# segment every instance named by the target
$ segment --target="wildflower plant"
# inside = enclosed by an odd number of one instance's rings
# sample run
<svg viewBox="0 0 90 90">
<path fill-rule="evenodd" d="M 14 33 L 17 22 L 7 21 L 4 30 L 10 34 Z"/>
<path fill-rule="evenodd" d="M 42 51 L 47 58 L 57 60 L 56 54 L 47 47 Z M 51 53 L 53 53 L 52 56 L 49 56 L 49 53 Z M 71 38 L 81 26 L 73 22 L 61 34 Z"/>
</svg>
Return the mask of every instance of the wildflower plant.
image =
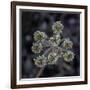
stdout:
<svg viewBox="0 0 90 90">
<path fill-rule="evenodd" d="M 52 25 L 52 29 L 53 35 L 51 37 L 47 36 L 45 32 L 43 32 L 39 31 L 39 30 L 34 33 L 34 42 L 32 46 L 32 52 L 39 55 L 35 56 L 37 57 L 33 59 L 36 66 L 42 68 L 46 66 L 47 65 L 53 65 L 57 63 L 57 61 L 62 59 L 66 62 L 71 62 L 74 58 L 75 54 L 73 53 L 71 49 L 72 49 L 73 45 L 73 42 L 68 38 L 64 38 L 60 37 L 62 36 L 63 29 L 64 27 L 62 23 L 60 22 L 62 21 L 57 21 Z"/>
</svg>

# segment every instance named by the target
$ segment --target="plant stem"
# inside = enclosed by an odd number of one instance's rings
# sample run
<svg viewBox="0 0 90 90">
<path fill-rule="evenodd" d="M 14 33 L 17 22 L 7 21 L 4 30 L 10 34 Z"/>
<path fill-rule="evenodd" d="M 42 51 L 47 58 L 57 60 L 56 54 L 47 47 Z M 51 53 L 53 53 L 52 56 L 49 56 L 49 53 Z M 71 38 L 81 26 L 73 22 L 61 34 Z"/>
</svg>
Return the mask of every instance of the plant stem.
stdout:
<svg viewBox="0 0 90 90">
<path fill-rule="evenodd" d="M 38 73 L 37 73 L 36 77 L 39 77 L 42 73 L 45 67 L 45 66 L 41 68 L 40 69 Z"/>
</svg>

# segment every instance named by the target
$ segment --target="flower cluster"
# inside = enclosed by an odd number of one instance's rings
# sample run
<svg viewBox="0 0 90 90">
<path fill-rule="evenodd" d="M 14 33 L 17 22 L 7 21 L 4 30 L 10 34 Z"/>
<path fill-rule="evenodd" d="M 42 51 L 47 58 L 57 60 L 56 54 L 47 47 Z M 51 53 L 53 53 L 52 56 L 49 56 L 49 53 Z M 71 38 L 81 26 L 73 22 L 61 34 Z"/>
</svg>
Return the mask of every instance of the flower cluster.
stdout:
<svg viewBox="0 0 90 90">
<path fill-rule="evenodd" d="M 42 51 L 43 47 L 41 43 L 33 43 L 32 50 L 34 53 L 40 53 Z"/>
<path fill-rule="evenodd" d="M 35 60 L 34 58 L 35 64 L 36 65 L 39 67 L 42 67 L 46 65 L 46 58 L 43 54 L 42 56 L 38 56 Z"/>
<path fill-rule="evenodd" d="M 57 53 L 53 52 L 49 53 L 47 61 L 48 64 L 55 64 L 58 59 Z"/>
<path fill-rule="evenodd" d="M 53 33 L 58 34 L 58 33 L 62 33 L 62 31 L 64 27 L 62 23 L 60 22 L 62 21 L 59 21 L 55 22 L 52 26 Z"/>
<path fill-rule="evenodd" d="M 75 55 L 72 51 L 69 50 L 72 49 L 73 45 L 72 40 L 71 42 L 69 38 L 61 38 L 61 34 L 64 27 L 62 23 L 60 22 L 62 21 L 56 21 L 52 26 L 53 36 L 51 37 L 47 37 L 47 36 L 44 32 L 38 31 L 37 30 L 34 34 L 34 38 L 35 42 L 33 43 L 32 50 L 36 55 L 36 52 L 40 56 L 37 56 L 34 60 L 36 66 L 40 67 L 44 67 L 45 65 L 49 65 L 56 64 L 57 61 L 61 59 L 58 58 L 62 58 L 67 62 L 69 62 L 73 60 Z M 42 55 L 39 54 L 40 52 Z M 42 51 L 44 52 L 41 52 Z"/>
<path fill-rule="evenodd" d="M 63 43 L 63 47 L 67 49 L 71 49 L 73 45 L 72 40 L 71 42 L 69 38 L 68 38 L 66 39 L 65 39 Z"/>
<path fill-rule="evenodd" d="M 60 44 L 61 38 L 60 40 L 60 35 L 52 35 L 54 36 L 49 38 L 51 39 L 49 40 L 53 47 L 54 46 L 58 46 Z"/>
<path fill-rule="evenodd" d="M 63 54 L 64 60 L 68 62 L 73 60 L 74 58 L 74 53 L 70 51 L 68 51 Z"/>
<path fill-rule="evenodd" d="M 34 40 L 37 41 L 41 41 L 47 38 L 47 36 L 44 32 L 36 31 L 34 34 Z"/>
</svg>

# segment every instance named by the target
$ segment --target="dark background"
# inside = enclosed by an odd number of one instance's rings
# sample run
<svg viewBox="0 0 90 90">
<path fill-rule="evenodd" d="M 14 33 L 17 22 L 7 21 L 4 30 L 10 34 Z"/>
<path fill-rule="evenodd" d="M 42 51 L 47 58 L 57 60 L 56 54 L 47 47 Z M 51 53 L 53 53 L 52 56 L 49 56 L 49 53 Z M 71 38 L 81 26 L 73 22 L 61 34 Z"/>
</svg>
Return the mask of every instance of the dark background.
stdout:
<svg viewBox="0 0 90 90">
<path fill-rule="evenodd" d="M 34 32 L 38 30 L 41 31 L 45 32 L 48 36 L 51 36 L 52 34 L 52 25 L 55 21 L 59 21 L 59 20 L 63 23 L 64 27 L 63 32 L 63 37 L 67 38 L 68 36 L 73 43 L 73 49 L 72 49 L 75 54 L 75 57 L 73 61 L 69 63 L 65 62 L 62 60 L 58 61 L 58 64 L 56 65 L 52 65 L 46 66 L 44 70 L 40 76 L 41 77 L 56 77 L 73 76 L 79 76 L 80 74 L 80 13 L 72 12 L 63 12 L 57 11 L 59 12 L 53 11 L 54 12 L 50 11 L 30 10 L 20 10 L 20 25 L 21 23 L 20 32 L 20 52 L 21 56 L 20 61 L 20 67 L 21 74 L 20 72 L 21 78 L 35 78 L 40 68 L 38 68 L 35 64 L 34 66 L 33 58 L 35 58 L 35 54 L 32 52 L 31 48 L 33 41 L 34 43 L 33 36 Z"/>
</svg>

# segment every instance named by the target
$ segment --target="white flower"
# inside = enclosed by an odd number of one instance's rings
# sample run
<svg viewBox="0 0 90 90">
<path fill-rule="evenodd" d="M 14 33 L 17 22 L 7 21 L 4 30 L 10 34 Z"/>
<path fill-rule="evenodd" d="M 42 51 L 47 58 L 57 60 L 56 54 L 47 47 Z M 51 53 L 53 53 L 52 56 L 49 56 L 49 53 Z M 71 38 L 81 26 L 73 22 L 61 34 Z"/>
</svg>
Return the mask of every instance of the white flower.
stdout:
<svg viewBox="0 0 90 90">
<path fill-rule="evenodd" d="M 43 54 L 42 56 L 40 56 L 35 59 L 34 60 L 35 65 L 38 67 L 44 67 L 46 64 L 46 58 Z"/>
<path fill-rule="evenodd" d="M 55 64 L 58 59 L 57 53 L 53 52 L 49 53 L 47 61 L 47 64 Z"/>
<path fill-rule="evenodd" d="M 73 45 L 72 40 L 71 42 L 69 38 L 68 38 L 66 39 L 65 39 L 63 43 L 63 47 L 66 49 L 71 49 Z"/>
<path fill-rule="evenodd" d="M 47 38 L 47 36 L 44 32 L 36 31 L 34 34 L 34 40 L 37 41 L 41 41 Z"/>
<path fill-rule="evenodd" d="M 72 61 L 74 58 L 74 53 L 70 51 L 68 51 L 64 53 L 63 56 L 64 60 L 68 62 Z"/>
<path fill-rule="evenodd" d="M 49 38 L 51 39 L 49 40 L 53 47 L 54 46 L 58 46 L 60 44 L 61 38 L 60 40 L 60 35 L 53 35 L 55 36 Z"/>
<path fill-rule="evenodd" d="M 58 59 L 59 61 L 60 59 L 58 58 L 62 58 L 67 62 L 69 62 L 73 60 L 75 55 L 72 51 L 69 51 L 69 49 L 71 49 L 73 45 L 72 40 L 71 42 L 69 38 L 67 38 L 65 39 L 60 36 L 62 32 L 64 26 L 63 25 L 61 22 L 62 21 L 56 21 L 53 25 L 52 27 L 53 31 L 53 36 L 49 38 L 45 33 L 40 31 L 36 31 L 34 34 L 34 37 L 35 43 L 33 43 L 32 50 L 34 53 L 38 55 L 38 56 L 34 59 L 34 62 L 36 66 L 41 68 L 45 66 L 45 65 L 49 65 L 56 64 Z M 41 54 L 43 55 L 39 56 Z"/>
<path fill-rule="evenodd" d="M 41 43 L 33 43 L 32 50 L 34 53 L 40 53 L 42 51 L 43 47 Z"/>
<path fill-rule="evenodd" d="M 62 29 L 64 28 L 63 23 L 62 25 L 61 21 L 56 21 L 53 25 L 52 27 L 53 33 L 58 34 L 58 33 L 62 33 Z"/>
</svg>

